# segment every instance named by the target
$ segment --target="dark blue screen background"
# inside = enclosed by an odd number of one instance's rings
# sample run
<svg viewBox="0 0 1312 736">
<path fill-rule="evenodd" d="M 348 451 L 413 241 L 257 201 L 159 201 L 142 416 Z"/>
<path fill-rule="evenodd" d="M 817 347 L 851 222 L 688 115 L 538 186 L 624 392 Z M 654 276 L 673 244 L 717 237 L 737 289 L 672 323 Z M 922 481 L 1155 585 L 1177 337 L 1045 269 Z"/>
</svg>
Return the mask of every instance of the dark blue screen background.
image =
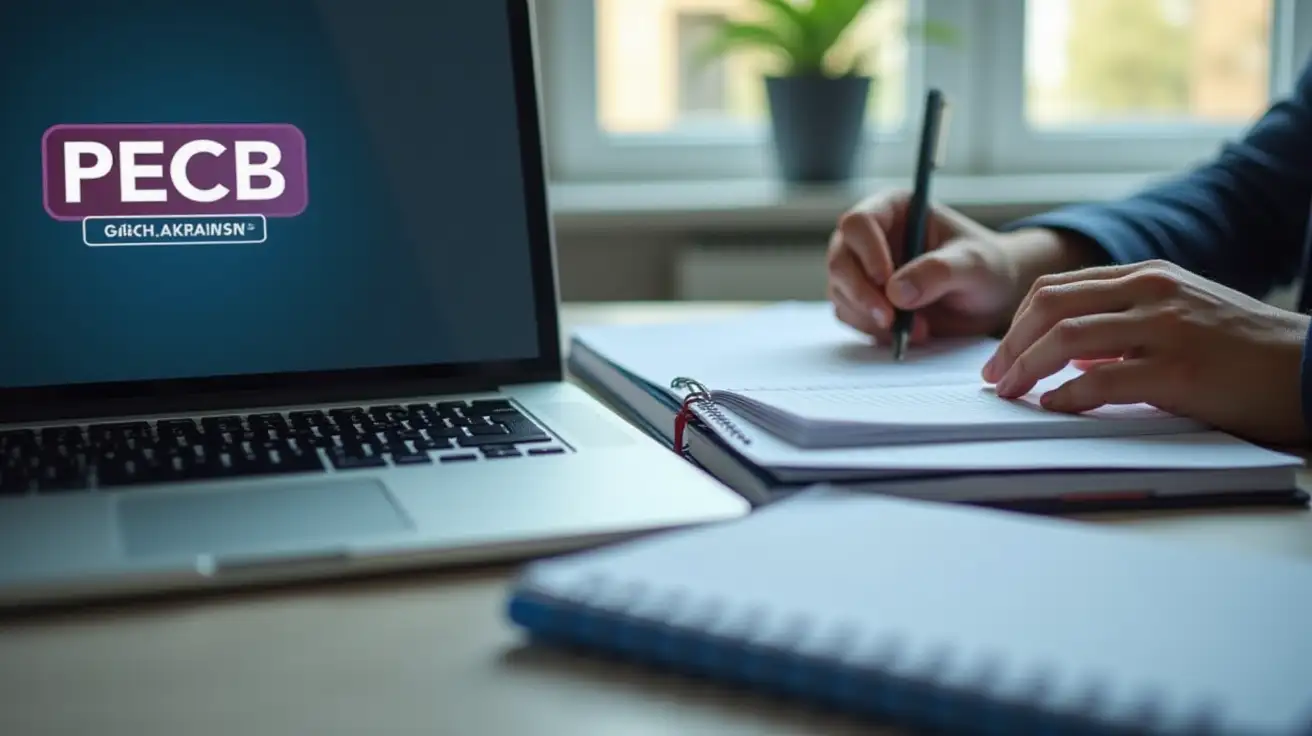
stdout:
<svg viewBox="0 0 1312 736">
<path fill-rule="evenodd" d="M 97 382 L 532 358 L 538 348 L 506 11 L 499 1 L 365 3 L 358 0 L 225 0 L 213 4 L 166 0 L 34 0 L 0 4 L 0 331 L 0 388 Z M 82 241 L 80 223 L 50 219 L 42 205 L 41 137 L 53 123 L 292 123 L 307 136 L 309 208 L 297 218 L 270 218 L 265 244 L 88 248 Z"/>
</svg>

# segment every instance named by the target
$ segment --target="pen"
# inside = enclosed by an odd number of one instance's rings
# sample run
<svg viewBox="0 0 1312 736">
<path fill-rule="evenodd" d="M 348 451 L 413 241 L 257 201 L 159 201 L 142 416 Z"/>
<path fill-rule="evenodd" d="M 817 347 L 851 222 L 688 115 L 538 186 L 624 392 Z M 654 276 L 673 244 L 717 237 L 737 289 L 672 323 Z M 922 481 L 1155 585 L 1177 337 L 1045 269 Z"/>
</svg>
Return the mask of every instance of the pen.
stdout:
<svg viewBox="0 0 1312 736">
<path fill-rule="evenodd" d="M 940 164 L 942 122 L 946 106 L 942 91 L 931 88 L 927 93 L 913 191 L 909 206 L 903 249 L 903 266 L 923 254 L 930 205 L 929 195 L 932 171 Z M 898 362 L 904 359 L 908 346 L 914 315 L 910 310 L 896 309 L 892 330 L 894 358 Z"/>
</svg>

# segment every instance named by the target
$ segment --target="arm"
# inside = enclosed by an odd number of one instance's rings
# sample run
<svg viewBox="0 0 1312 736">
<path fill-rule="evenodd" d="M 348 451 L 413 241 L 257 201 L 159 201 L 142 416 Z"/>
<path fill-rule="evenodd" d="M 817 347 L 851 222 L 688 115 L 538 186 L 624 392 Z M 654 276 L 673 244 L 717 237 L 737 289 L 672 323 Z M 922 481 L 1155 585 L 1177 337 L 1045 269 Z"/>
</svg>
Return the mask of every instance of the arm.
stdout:
<svg viewBox="0 0 1312 736">
<path fill-rule="evenodd" d="M 1044 228 L 1075 234 L 1095 243 L 1113 262 L 1126 263 L 1162 258 L 1199 275 L 1254 296 L 1262 296 L 1273 287 L 1290 283 L 1302 270 L 1302 249 L 1312 201 L 1312 65 L 1305 68 L 1292 96 L 1273 105 L 1240 141 L 1226 145 L 1215 159 L 1179 177 L 1117 202 L 1069 207 L 1012 224 L 1008 229 Z"/>
<path fill-rule="evenodd" d="M 1287 284 L 1304 274 L 1303 252 L 1312 201 L 1312 64 L 1305 67 L 1292 96 L 1273 105 L 1240 141 L 1225 146 L 1213 160 L 1177 178 L 1120 201 L 1070 207 L 1013 224 L 1007 229 L 1048 231 L 1081 248 L 1092 247 L 1107 259 L 1121 264 L 1154 259 L 1168 260 L 1197 274 L 1253 296 L 1263 296 L 1275 286 Z M 1312 429 L 1312 328 L 1304 340 L 1299 387 L 1304 424 Z"/>
</svg>

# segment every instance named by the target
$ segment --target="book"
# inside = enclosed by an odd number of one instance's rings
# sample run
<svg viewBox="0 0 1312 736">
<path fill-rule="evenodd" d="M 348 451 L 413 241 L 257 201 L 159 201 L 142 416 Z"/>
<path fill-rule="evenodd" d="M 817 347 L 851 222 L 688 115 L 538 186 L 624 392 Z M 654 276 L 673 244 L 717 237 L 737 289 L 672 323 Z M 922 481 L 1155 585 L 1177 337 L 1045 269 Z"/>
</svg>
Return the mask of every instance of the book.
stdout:
<svg viewBox="0 0 1312 736">
<path fill-rule="evenodd" d="M 1312 734 L 1312 639 L 1305 631 L 1312 614 L 1312 564 L 1292 558 L 1163 542 L 1134 532 L 1062 520 L 817 487 L 733 521 L 663 534 L 528 564 L 509 592 L 506 615 L 535 641 L 587 650 L 910 726 L 989 733 Z"/>
<path fill-rule="evenodd" d="M 891 443 L 867 447 L 809 448 L 789 444 L 722 402 L 698 407 L 697 416 L 680 439 L 688 457 L 756 504 L 767 503 L 818 482 L 833 482 L 906 497 L 1057 509 L 1098 507 L 1131 508 L 1169 504 L 1307 503 L 1295 480 L 1303 458 L 1254 445 L 1214 430 L 1049 439 L 951 441 Z M 599 326 L 574 332 L 569 353 L 569 369 L 583 384 L 649 434 L 673 448 L 675 422 L 684 394 L 669 387 L 673 379 L 685 374 L 708 375 L 733 385 L 754 385 L 772 375 L 802 386 L 813 376 L 834 374 L 833 362 L 816 358 L 839 340 L 849 354 L 864 350 L 821 304 L 787 303 L 728 318 L 688 323 Z"/>
<path fill-rule="evenodd" d="M 980 378 L 980 370 L 1000 342 L 993 338 L 942 339 L 911 349 L 904 361 L 895 361 L 890 351 L 838 321 L 825 304 L 783 303 L 736 319 L 626 331 L 580 331 L 580 340 L 632 368 L 636 375 L 682 400 L 695 393 L 705 400 L 695 410 L 723 427 L 727 422 L 714 415 L 716 407 L 727 408 L 790 445 L 806 448 L 860 447 L 924 442 L 1168 434 L 1208 429 L 1196 420 L 1172 415 L 1145 404 L 1105 407 L 1078 415 L 1049 411 L 1039 405 L 1040 394 L 1080 374 L 1072 367 L 1044 379 L 1027 395 L 1014 400 L 1000 398 Z"/>
</svg>

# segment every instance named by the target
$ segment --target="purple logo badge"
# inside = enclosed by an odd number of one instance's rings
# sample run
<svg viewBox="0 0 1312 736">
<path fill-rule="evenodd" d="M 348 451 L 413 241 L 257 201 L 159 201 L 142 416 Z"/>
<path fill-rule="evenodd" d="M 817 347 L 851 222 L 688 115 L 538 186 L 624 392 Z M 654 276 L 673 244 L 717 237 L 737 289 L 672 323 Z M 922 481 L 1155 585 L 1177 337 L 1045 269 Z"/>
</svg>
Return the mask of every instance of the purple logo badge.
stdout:
<svg viewBox="0 0 1312 736">
<path fill-rule="evenodd" d="M 289 124 L 75 124 L 54 126 L 47 130 L 42 141 L 45 210 L 57 220 L 85 221 L 89 218 L 155 218 L 247 216 L 292 217 L 301 214 L 308 205 L 307 142 L 299 129 Z"/>
</svg>

